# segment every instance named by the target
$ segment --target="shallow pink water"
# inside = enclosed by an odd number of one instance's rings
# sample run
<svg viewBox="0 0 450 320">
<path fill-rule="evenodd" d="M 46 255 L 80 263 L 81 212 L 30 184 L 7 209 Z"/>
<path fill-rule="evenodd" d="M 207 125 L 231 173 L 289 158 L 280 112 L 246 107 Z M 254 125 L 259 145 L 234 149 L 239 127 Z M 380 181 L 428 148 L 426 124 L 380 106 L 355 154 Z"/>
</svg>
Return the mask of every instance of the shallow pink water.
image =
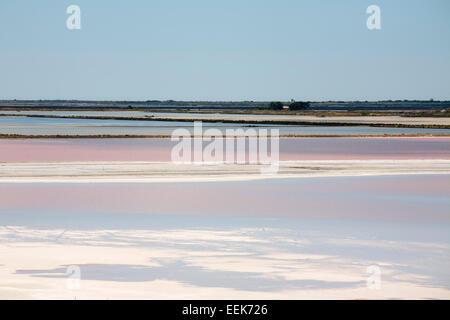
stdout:
<svg viewBox="0 0 450 320">
<path fill-rule="evenodd" d="M 16 212 L 35 212 L 37 220 L 41 212 L 53 212 L 64 214 L 64 212 L 97 213 L 187 215 L 259 217 L 327 218 L 334 219 L 351 219 L 418 222 L 450 222 L 448 211 L 450 192 L 450 180 L 448 176 L 389 176 L 383 177 L 327 178 L 280 180 L 222 183 L 161 183 L 137 184 L 0 184 L 0 217 L 13 217 Z"/>
<path fill-rule="evenodd" d="M 14 139 L 2 139 L 0 143 L 0 162 L 40 162 L 63 161 L 171 161 L 171 148 L 179 142 L 173 142 L 168 139 L 36 139 L 18 140 Z M 280 160 L 319 160 L 324 159 L 328 160 L 351 159 L 450 159 L 450 138 L 444 137 L 427 137 L 425 138 L 318 138 L 280 139 Z"/>
</svg>

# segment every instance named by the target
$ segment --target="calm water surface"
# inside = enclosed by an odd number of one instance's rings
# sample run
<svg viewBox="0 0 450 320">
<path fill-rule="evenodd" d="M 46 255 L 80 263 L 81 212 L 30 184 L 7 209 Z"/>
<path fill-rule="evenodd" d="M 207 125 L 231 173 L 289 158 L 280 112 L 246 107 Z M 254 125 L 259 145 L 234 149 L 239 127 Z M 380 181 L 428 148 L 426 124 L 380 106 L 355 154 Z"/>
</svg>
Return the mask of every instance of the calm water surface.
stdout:
<svg viewBox="0 0 450 320">
<path fill-rule="evenodd" d="M 174 130 L 178 128 L 186 128 L 193 132 L 193 122 L 162 121 L 136 120 L 109 120 L 87 119 L 43 118 L 34 118 L 7 116 L 9 117 L 0 117 L 0 133 L 5 134 L 38 135 L 171 135 Z M 283 125 L 258 125 L 257 128 L 278 129 L 281 135 L 368 135 L 397 134 L 450 134 L 450 129 L 399 128 L 359 126 L 305 126 Z M 244 128 L 255 127 L 255 125 L 247 125 L 223 123 L 213 123 L 203 122 L 204 128 L 218 128 L 222 129 L 231 128 Z"/>
<path fill-rule="evenodd" d="M 381 268 L 384 289 L 377 294 L 384 299 L 403 295 L 388 288 L 418 288 L 422 290 L 441 290 L 445 296 L 450 290 L 450 215 L 450 177 L 446 176 L 326 178 L 223 183 L 115 184 L 0 184 L 0 237 L 4 254 L 12 254 L 10 250 L 32 246 L 36 252 L 42 248 L 64 246 L 65 252 L 57 264 L 52 257 L 41 256 L 37 267 L 30 256 L 17 267 L 14 259 L 0 261 L 0 270 L 17 280 L 31 276 L 35 284 L 48 284 L 49 279 L 65 279 L 66 266 L 83 261 L 75 248 L 80 247 L 85 252 L 98 248 L 102 251 L 79 266 L 85 281 L 98 281 L 97 288 L 108 282 L 119 289 L 129 283 L 145 283 L 149 285 L 162 280 L 189 286 L 193 295 L 207 288 L 234 290 L 236 294 L 268 294 L 272 297 L 287 291 L 293 299 L 303 291 L 313 289 L 332 290 L 338 298 L 341 291 L 365 289 L 368 266 L 375 265 Z M 118 262 L 113 263 L 108 251 L 128 249 Z M 424 292 L 424 298 L 434 296 Z"/>
<path fill-rule="evenodd" d="M 78 161 L 171 161 L 171 150 L 178 142 L 167 139 L 139 138 L 141 139 L 0 139 L 0 162 Z M 394 138 L 300 138 L 280 139 L 280 160 L 329 160 L 334 159 L 338 160 L 353 159 L 450 159 L 450 138 L 445 137 L 407 138 Z"/>
</svg>

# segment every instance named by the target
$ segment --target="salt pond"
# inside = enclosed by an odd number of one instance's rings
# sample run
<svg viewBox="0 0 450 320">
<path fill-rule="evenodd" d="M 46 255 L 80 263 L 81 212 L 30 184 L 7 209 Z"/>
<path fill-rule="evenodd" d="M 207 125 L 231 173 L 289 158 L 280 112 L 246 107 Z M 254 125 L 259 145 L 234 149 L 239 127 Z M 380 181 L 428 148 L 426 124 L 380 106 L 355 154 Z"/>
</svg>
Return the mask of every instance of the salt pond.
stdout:
<svg viewBox="0 0 450 320">
<path fill-rule="evenodd" d="M 128 120 L 79 119 L 61 118 L 51 118 L 6 116 L 0 118 L 0 134 L 39 135 L 153 135 L 170 136 L 176 128 L 186 128 L 193 132 L 193 122 L 175 121 Z M 450 134 L 450 129 L 403 128 L 387 127 L 353 126 L 331 126 L 297 125 L 256 125 L 224 123 L 211 123 L 203 122 L 203 127 L 208 128 L 218 128 L 222 129 L 239 127 L 246 128 L 253 127 L 271 129 L 279 129 L 280 135 L 378 135 L 389 134 L 393 135 L 410 134 Z"/>
<path fill-rule="evenodd" d="M 332 178 L 219 183 L 130 184 L 0 184 L 0 251 L 2 259 L 0 265 L 0 297 L 43 298 L 188 298 L 222 298 L 231 294 L 237 298 L 445 298 L 450 298 L 450 284 L 448 274 L 450 263 L 449 176 L 393 177 Z M 368 266 L 376 266 L 381 272 L 381 288 L 377 291 L 366 286 Z M 80 269 L 81 286 L 77 290 L 67 286 L 67 266 L 76 265 Z"/>
</svg>

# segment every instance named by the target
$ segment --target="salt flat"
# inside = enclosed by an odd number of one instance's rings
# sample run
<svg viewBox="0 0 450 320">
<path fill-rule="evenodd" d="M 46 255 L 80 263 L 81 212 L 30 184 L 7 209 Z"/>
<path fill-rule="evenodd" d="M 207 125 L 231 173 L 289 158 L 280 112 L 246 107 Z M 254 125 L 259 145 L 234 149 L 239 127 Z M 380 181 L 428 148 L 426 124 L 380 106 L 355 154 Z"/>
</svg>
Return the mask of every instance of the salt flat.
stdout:
<svg viewBox="0 0 450 320">
<path fill-rule="evenodd" d="M 448 245 L 439 243 L 419 243 L 375 239 L 363 241 L 355 240 L 350 243 L 339 236 L 324 237 L 313 232 L 304 239 L 290 239 L 286 230 L 235 229 L 226 231 L 216 230 L 79 230 L 49 229 L 9 226 L 0 228 L 0 253 L 7 265 L 0 265 L 0 298 L 17 299 L 199 299 L 223 299 L 231 295 L 240 299 L 344 299 L 367 298 L 372 299 L 399 298 L 414 299 L 426 297 L 448 299 L 450 290 L 445 286 L 437 285 L 430 281 L 434 278 L 415 269 L 403 267 L 412 260 L 408 253 L 431 255 L 438 262 L 445 264 Z M 374 253 L 383 248 L 392 248 L 403 258 L 388 262 L 386 257 L 377 255 L 355 257 L 350 254 L 343 256 L 332 252 L 343 247 L 348 248 L 355 247 Z M 371 290 L 366 285 L 366 267 L 376 263 L 383 271 L 382 290 Z M 69 266 L 79 267 L 79 287 L 73 287 L 67 272 Z M 309 253 L 319 242 L 328 251 L 318 254 Z M 301 241 L 300 246 L 292 246 L 291 240 Z"/>
</svg>

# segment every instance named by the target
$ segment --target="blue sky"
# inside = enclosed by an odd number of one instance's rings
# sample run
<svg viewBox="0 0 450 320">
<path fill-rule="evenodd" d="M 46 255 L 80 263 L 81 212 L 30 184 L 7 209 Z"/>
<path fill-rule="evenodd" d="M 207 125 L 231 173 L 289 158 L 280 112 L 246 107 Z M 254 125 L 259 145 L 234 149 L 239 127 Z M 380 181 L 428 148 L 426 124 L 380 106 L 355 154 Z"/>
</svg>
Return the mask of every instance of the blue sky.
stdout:
<svg viewBox="0 0 450 320">
<path fill-rule="evenodd" d="M 136 100 L 159 99 L 192 100 L 307 100 L 315 101 L 334 100 L 423 99 L 450 99 L 450 1 L 446 0 L 349 0 L 345 1 L 327 0 L 316 1 L 287 0 L 156 0 L 109 1 L 103 0 L 43 0 L 37 1 L 15 0 L 1 0 L 0 5 L 0 99 L 128 99 Z M 81 30 L 67 30 L 66 25 L 66 9 L 71 3 L 81 7 Z M 381 7 L 381 30 L 367 30 L 366 25 L 366 9 L 371 3 Z"/>
</svg>

